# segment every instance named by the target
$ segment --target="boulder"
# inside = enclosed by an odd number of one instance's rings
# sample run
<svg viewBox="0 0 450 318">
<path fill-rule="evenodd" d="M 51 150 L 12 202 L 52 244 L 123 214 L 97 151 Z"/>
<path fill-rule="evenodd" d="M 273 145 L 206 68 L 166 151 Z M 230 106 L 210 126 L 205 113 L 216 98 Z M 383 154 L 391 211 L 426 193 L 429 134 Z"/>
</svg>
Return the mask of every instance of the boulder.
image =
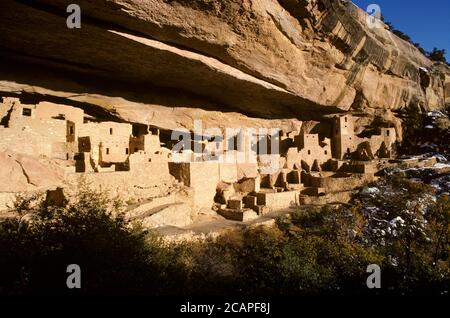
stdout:
<svg viewBox="0 0 450 318">
<path fill-rule="evenodd" d="M 11 155 L 7 155 L 6 153 L 0 152 L 0 192 L 18 192 L 26 190 L 29 183 L 25 174 L 21 166 Z"/>
<path fill-rule="evenodd" d="M 228 183 L 222 182 L 220 182 L 216 189 L 216 194 L 215 198 L 216 202 L 224 204 L 227 204 L 229 200 L 235 196 L 236 194 L 235 190 L 233 185 Z"/>
<path fill-rule="evenodd" d="M 31 156 L 6 152 L 0 152 L 0 192 L 20 192 L 39 189 L 51 188 L 60 185 L 63 179 L 64 173 L 57 165 L 49 161 L 41 160 Z"/>
</svg>

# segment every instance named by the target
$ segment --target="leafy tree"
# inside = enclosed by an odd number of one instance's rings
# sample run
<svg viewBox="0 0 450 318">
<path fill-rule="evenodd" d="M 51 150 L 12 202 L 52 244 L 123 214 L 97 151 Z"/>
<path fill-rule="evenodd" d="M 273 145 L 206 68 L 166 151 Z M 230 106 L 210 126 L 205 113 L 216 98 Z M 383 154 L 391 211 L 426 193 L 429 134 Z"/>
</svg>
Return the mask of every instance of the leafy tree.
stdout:
<svg viewBox="0 0 450 318">
<path fill-rule="evenodd" d="M 447 194 L 438 199 L 436 204 L 430 212 L 428 217 L 429 225 L 431 229 L 430 234 L 433 245 L 432 249 L 433 257 L 433 264 L 436 266 L 444 266 L 449 271 L 450 259 L 450 200 Z"/>
<path fill-rule="evenodd" d="M 372 243 L 389 248 L 389 255 L 402 261 L 408 267 L 411 263 L 411 258 L 416 244 L 425 243 L 428 239 L 426 231 L 427 223 L 425 216 L 427 209 L 433 204 L 432 188 L 420 182 L 412 181 L 396 175 L 389 177 L 379 185 L 378 190 L 375 195 L 369 196 L 364 202 L 364 210 L 368 221 L 367 226 L 368 237 Z"/>
<path fill-rule="evenodd" d="M 425 120 L 424 115 L 418 105 L 411 103 L 409 106 L 401 110 L 399 115 L 403 118 L 402 127 L 403 125 L 403 142 L 400 148 L 400 152 L 405 153 L 410 153 L 416 147 L 419 138 L 421 138 L 425 125 Z"/>
<path fill-rule="evenodd" d="M 413 43 L 412 43 L 422 54 L 426 56 L 427 54 L 426 50 L 419 44 L 421 43 L 415 42 Z"/>
<path fill-rule="evenodd" d="M 144 289 L 143 282 L 150 283 L 149 275 L 154 275 L 149 259 L 154 252 L 147 240 L 146 232 L 127 223 L 120 211 L 118 202 L 110 200 L 106 194 L 82 185 L 72 202 L 67 202 L 62 206 L 49 205 L 42 197 L 21 197 L 16 206 L 21 207 L 21 217 L 0 223 L 0 291 L 5 293 L 36 293 L 40 294 L 53 293 L 64 294 L 73 292 L 66 287 L 66 269 L 69 264 L 78 264 L 82 271 L 82 288 L 79 293 L 103 293 L 138 292 Z"/>
<path fill-rule="evenodd" d="M 439 199 L 438 204 L 435 203 L 433 188 L 419 181 L 407 179 L 400 175 L 393 175 L 373 186 L 370 194 L 361 196 L 361 203 L 367 222 L 365 236 L 367 243 L 378 250 L 386 259 L 384 266 L 386 275 L 384 281 L 388 282 L 388 289 L 394 293 L 421 293 L 426 290 L 435 294 L 440 294 L 450 289 L 450 273 L 448 265 L 448 250 L 450 246 L 448 240 L 448 226 L 449 222 L 448 213 L 448 198 Z"/>
<path fill-rule="evenodd" d="M 439 49 L 435 47 L 432 52 L 428 53 L 428 57 L 433 61 L 447 63 L 446 56 L 445 58 L 446 52 L 446 50 L 444 49 Z"/>
<path fill-rule="evenodd" d="M 425 185 L 394 176 L 373 185 L 380 190 L 371 196 L 360 195 L 351 205 L 338 207 L 303 208 L 277 220 L 275 227 L 237 228 L 205 241 L 168 243 L 156 234 L 144 231 L 139 225 L 128 223 L 121 212 L 121 204 L 102 193 L 82 186 L 74 198 L 55 206 L 38 196 L 30 197 L 22 196 L 16 205 L 21 217 L 0 222 L 0 294 L 137 294 L 191 296 L 200 295 L 314 295 L 322 294 L 347 295 L 370 293 L 390 293 L 399 294 L 421 292 L 439 294 L 450 289 L 449 248 L 449 198 L 444 196 L 435 202 L 429 198 L 433 191 Z M 384 287 L 378 291 L 370 291 L 366 285 L 366 269 L 369 264 L 378 264 L 382 266 Z M 67 264 L 79 264 L 82 270 L 82 291 L 71 291 L 65 286 Z"/>
</svg>

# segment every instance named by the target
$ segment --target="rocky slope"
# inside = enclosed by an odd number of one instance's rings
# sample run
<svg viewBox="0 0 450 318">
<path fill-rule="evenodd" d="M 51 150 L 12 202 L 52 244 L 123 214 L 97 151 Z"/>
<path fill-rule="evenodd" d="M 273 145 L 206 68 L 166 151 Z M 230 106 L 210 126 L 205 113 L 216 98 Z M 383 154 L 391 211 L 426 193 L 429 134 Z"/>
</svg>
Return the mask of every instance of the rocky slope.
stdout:
<svg viewBox="0 0 450 318">
<path fill-rule="evenodd" d="M 444 89 L 450 73 L 447 67 L 435 66 L 414 47 L 391 33 L 386 27 L 371 29 L 367 25 L 366 14 L 348 1 L 314 0 L 79 0 L 82 16 L 82 29 L 66 28 L 66 6 L 74 1 L 58 0 L 2 0 L 0 14 L 0 37 L 1 55 L 0 92 L 72 104 L 81 103 L 90 109 L 105 110 L 126 120 L 147 123 L 168 129 L 182 126 L 192 128 L 194 119 L 202 119 L 207 126 L 275 126 L 288 129 L 298 124 L 298 120 L 319 119 L 324 115 L 341 111 L 358 110 L 374 116 L 415 104 L 426 110 L 436 110 L 445 104 Z"/>
</svg>

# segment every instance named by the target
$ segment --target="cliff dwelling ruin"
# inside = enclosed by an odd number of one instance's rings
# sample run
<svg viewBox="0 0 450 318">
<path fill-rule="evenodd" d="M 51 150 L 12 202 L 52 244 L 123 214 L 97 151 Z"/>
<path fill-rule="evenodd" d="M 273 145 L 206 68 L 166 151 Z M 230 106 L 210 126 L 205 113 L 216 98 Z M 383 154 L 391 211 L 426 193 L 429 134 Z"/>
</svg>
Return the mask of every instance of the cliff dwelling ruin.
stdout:
<svg viewBox="0 0 450 318">
<path fill-rule="evenodd" d="M 304 122 L 292 131 L 280 131 L 275 135 L 248 136 L 240 131 L 234 136 L 210 141 L 210 136 L 201 136 L 201 146 L 196 148 L 194 134 L 189 142 L 194 150 L 181 150 L 184 160 L 174 159 L 174 151 L 177 140 L 162 139 L 159 128 L 149 125 L 99 120 L 86 114 L 80 108 L 46 102 L 41 102 L 35 105 L 22 104 L 18 98 L 4 97 L 0 107 L 0 151 L 8 151 L 56 161 L 64 168 L 64 180 L 73 180 L 82 174 L 91 181 L 104 187 L 137 187 L 133 182 L 140 179 L 152 185 L 140 186 L 143 190 L 161 187 L 165 184 L 176 183 L 188 190 L 188 196 L 192 207 L 213 209 L 226 218 L 239 221 L 247 221 L 272 211 L 277 211 L 304 204 L 323 204 L 348 201 L 352 190 L 374 179 L 377 172 L 394 159 L 397 136 L 396 129 L 388 123 L 374 128 L 369 127 L 357 133 L 355 124 L 360 118 L 354 113 L 330 115 L 325 122 Z M 263 141 L 268 142 L 268 151 L 261 151 Z M 175 197 L 169 204 L 179 204 Z M 236 160 L 242 154 L 246 161 Z M 272 148 L 274 139 L 279 149 Z M 201 155 L 195 154 L 195 149 L 200 149 Z M 221 149 L 219 157 L 215 152 Z M 181 213 L 175 209 L 172 213 Z M 228 159 L 222 160 L 225 155 Z"/>
</svg>

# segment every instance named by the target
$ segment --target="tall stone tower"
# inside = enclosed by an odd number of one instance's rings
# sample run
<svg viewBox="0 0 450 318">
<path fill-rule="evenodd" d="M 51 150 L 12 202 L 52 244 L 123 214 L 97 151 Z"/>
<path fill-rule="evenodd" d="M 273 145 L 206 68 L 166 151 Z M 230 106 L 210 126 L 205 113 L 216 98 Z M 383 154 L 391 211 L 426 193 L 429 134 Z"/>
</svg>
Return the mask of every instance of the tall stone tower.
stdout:
<svg viewBox="0 0 450 318">
<path fill-rule="evenodd" d="M 334 156 L 338 159 L 344 159 L 345 155 L 350 153 L 356 150 L 357 144 L 356 139 L 354 133 L 354 120 L 353 116 L 349 115 L 344 115 L 342 116 L 337 116 L 334 118 L 333 137 L 333 144 Z"/>
</svg>

